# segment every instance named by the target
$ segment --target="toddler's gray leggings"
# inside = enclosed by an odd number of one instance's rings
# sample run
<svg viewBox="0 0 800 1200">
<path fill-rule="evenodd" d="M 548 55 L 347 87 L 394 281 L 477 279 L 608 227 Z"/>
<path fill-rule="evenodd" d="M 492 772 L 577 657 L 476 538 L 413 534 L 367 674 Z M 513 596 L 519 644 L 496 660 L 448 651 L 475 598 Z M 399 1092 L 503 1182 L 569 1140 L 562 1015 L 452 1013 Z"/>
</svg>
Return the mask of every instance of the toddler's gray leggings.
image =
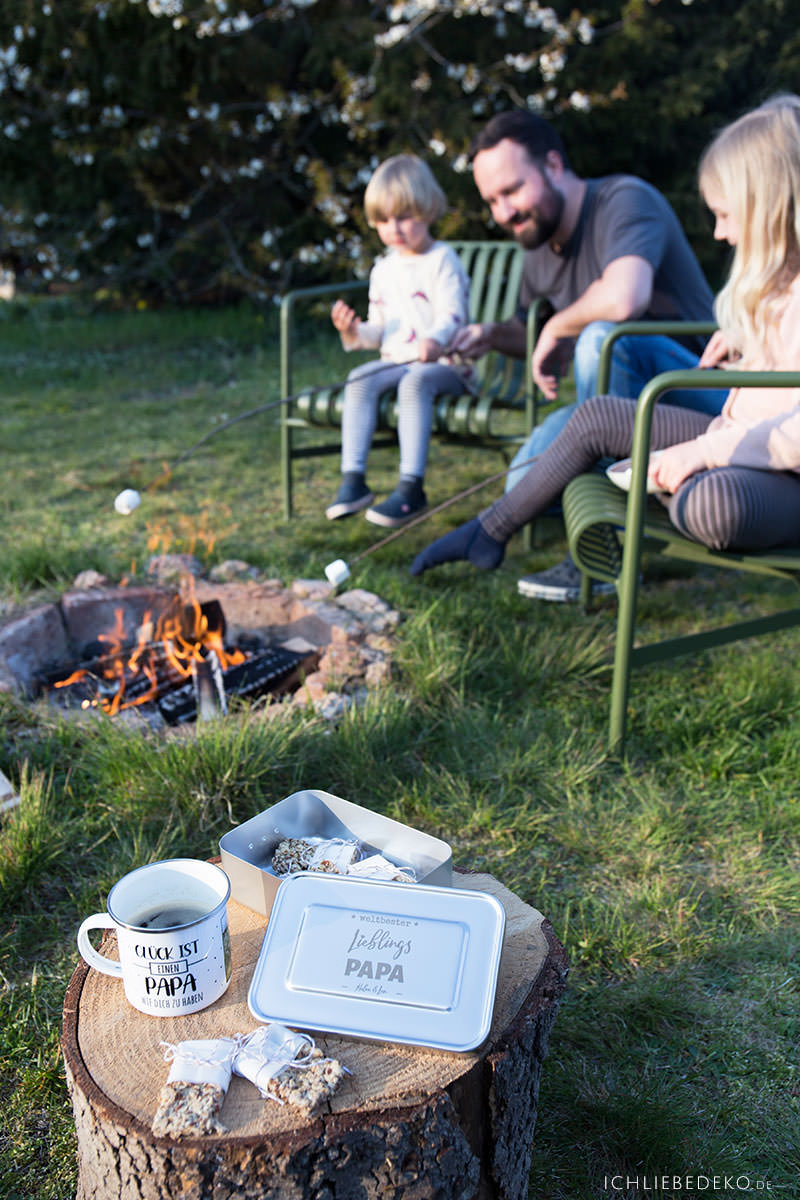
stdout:
<svg viewBox="0 0 800 1200">
<path fill-rule="evenodd" d="M 359 366 L 350 373 L 346 387 L 342 417 L 342 472 L 354 471 L 365 473 L 368 454 L 377 423 L 379 397 L 386 391 L 397 389 L 397 427 L 400 452 L 400 477 L 424 477 L 433 419 L 433 399 L 439 393 L 461 394 L 464 390 L 463 380 L 450 366 L 436 363 L 419 363 L 393 364 L 382 361 L 372 361 Z"/>
<path fill-rule="evenodd" d="M 788 471 L 774 471 L 734 466 L 706 470 L 689 477 L 672 497 L 663 497 L 673 524 L 686 536 L 715 549 L 750 550 L 790 544 L 800 545 L 800 474 Z M 530 467 L 519 483 L 478 517 L 487 534 L 504 543 L 515 531 L 551 507 L 571 479 L 589 470 L 602 458 L 623 459 L 631 452 L 636 401 L 600 395 L 579 406 L 561 433 Z M 693 439 L 704 432 L 713 418 L 696 411 L 661 403 L 654 410 L 651 444 L 653 450 Z"/>
</svg>

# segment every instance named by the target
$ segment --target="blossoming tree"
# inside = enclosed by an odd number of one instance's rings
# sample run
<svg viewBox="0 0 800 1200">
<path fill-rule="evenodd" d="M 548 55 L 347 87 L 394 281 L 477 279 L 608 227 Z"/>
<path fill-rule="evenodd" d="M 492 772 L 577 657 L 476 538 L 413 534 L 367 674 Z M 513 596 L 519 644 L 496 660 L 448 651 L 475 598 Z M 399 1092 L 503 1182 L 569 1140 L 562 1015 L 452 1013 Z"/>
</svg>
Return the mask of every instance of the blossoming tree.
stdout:
<svg viewBox="0 0 800 1200">
<path fill-rule="evenodd" d="M 580 9 L 530 0 L 410 0 L 381 7 L 356 0 L 4 0 L 0 31 L 0 256 L 27 284 L 182 301 L 247 293 L 264 300 L 301 280 L 365 270 L 376 248 L 360 213 L 364 186 L 375 164 L 388 153 L 411 150 L 428 158 L 452 204 L 438 231 L 445 236 L 486 236 L 487 220 L 471 181 L 466 152 L 476 128 L 496 110 L 519 104 L 545 113 L 561 124 L 577 167 L 586 174 L 633 168 L 689 204 L 694 160 L 717 112 L 725 115 L 747 87 L 741 74 L 753 57 L 753 27 L 761 40 L 759 87 L 791 75 L 792 60 L 782 42 L 790 21 L 780 0 L 612 0 Z M 701 35 L 710 63 L 701 70 L 695 49 Z M 723 54 L 724 38 L 737 29 L 741 41 Z"/>
</svg>

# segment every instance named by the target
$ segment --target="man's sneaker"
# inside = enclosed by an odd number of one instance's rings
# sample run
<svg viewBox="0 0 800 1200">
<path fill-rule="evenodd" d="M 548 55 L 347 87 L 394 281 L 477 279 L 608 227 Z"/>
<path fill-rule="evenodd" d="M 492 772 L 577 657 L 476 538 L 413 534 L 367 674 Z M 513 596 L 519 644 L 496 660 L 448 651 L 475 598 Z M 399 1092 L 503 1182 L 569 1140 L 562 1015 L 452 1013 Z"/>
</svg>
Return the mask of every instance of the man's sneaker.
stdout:
<svg viewBox="0 0 800 1200">
<path fill-rule="evenodd" d="M 374 524 L 385 527 L 392 528 L 400 527 L 423 513 L 427 510 L 427 501 L 424 491 L 418 489 L 410 493 L 398 487 L 387 499 L 380 504 L 369 508 L 365 515 L 367 520 Z"/>
<path fill-rule="evenodd" d="M 524 596 L 554 602 L 573 602 L 579 600 L 581 589 L 581 573 L 569 554 L 562 562 L 547 570 L 523 577 L 518 582 L 518 592 Z M 592 595 L 606 595 L 615 593 L 616 589 L 613 583 L 592 580 Z"/>
<path fill-rule="evenodd" d="M 350 477 L 346 474 L 343 478 L 334 502 L 325 511 L 326 519 L 333 520 L 354 514 L 371 504 L 374 499 L 374 495 L 369 489 L 363 477 Z"/>
</svg>

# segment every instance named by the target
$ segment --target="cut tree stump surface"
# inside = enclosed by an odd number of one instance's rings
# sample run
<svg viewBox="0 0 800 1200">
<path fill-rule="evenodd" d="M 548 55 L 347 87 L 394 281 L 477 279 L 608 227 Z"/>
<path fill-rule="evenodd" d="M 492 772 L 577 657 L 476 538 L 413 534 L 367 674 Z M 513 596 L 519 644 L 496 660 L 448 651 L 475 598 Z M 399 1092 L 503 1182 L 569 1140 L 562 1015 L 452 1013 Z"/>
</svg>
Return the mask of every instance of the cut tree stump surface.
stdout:
<svg viewBox="0 0 800 1200">
<path fill-rule="evenodd" d="M 567 975 L 566 954 L 543 916 L 486 873 L 457 873 L 456 886 L 492 893 L 505 907 L 506 925 L 492 1025 L 486 1045 L 467 1054 L 315 1034 L 316 1045 L 351 1071 L 325 1109 L 305 1120 L 296 1109 L 263 1099 L 249 1082 L 234 1075 L 221 1114 L 227 1135 L 177 1140 L 153 1137 L 150 1126 L 168 1070 L 161 1043 L 248 1033 L 259 1025 L 247 1007 L 247 993 L 265 933 L 266 918 L 232 901 L 229 906 L 233 978 L 226 994 L 206 1010 L 185 1016 L 158 1018 L 140 1014 L 125 1001 L 122 983 L 79 963 L 65 997 L 62 1044 L 78 1139 L 79 1181 L 77 1200 L 316 1200 L 469 1200 L 480 1197 L 519 1200 L 526 1196 L 541 1065 Z"/>
</svg>

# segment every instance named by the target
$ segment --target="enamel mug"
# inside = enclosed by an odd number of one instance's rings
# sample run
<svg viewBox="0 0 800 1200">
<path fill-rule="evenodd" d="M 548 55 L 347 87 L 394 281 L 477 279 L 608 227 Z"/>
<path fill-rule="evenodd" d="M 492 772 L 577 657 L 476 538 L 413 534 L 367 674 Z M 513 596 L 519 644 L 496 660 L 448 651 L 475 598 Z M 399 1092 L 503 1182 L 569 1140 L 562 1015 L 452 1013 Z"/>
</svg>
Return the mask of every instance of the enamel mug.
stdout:
<svg viewBox="0 0 800 1200">
<path fill-rule="evenodd" d="M 122 979 L 126 998 L 141 1013 L 158 1016 L 182 1015 L 208 1007 L 226 991 L 232 975 L 227 913 L 230 883 L 223 869 L 209 862 L 190 859 L 175 859 L 151 863 L 129 872 L 114 885 L 107 898 L 107 912 L 90 915 L 82 922 L 77 938 L 78 948 L 85 961 L 100 972 Z M 92 929 L 113 929 L 116 933 L 119 962 L 102 954 L 91 945 L 88 934 Z"/>
</svg>

